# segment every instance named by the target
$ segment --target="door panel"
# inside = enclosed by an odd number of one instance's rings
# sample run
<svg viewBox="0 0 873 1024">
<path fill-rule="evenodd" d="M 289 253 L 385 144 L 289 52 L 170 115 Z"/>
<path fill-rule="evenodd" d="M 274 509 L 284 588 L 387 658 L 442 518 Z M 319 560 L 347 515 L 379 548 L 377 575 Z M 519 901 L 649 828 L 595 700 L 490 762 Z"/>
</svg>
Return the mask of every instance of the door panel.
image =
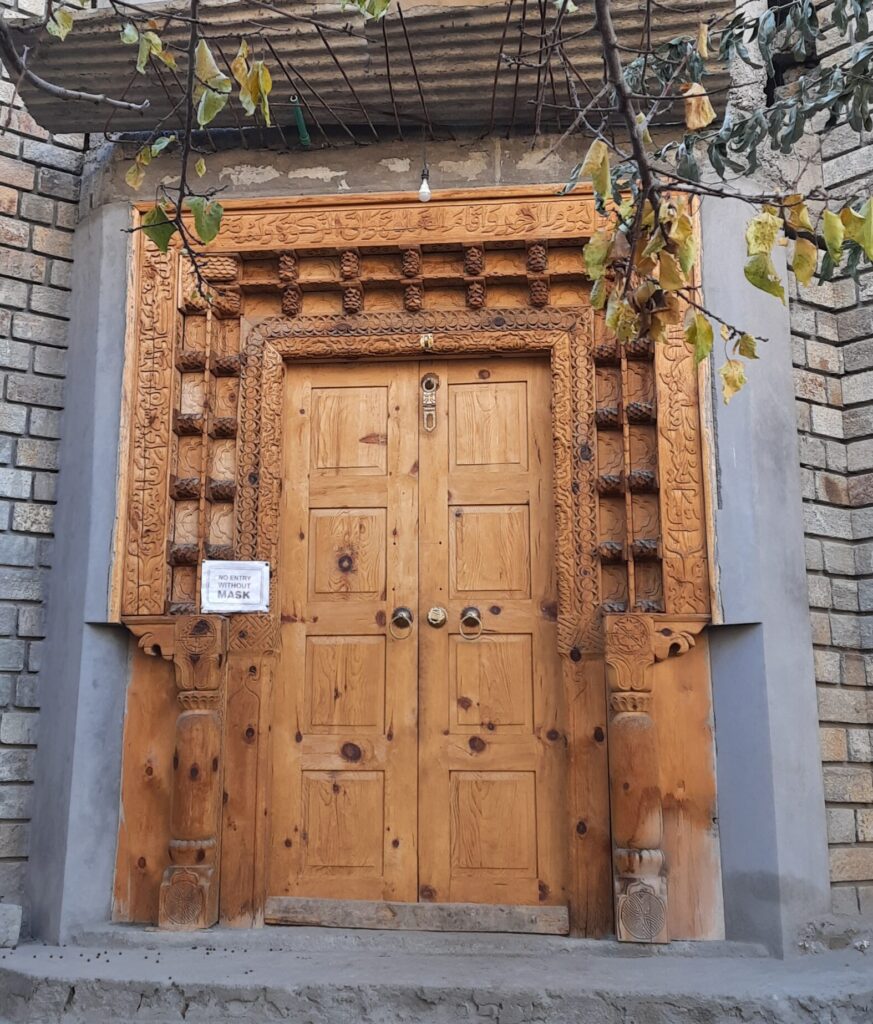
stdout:
<svg viewBox="0 0 873 1024">
<path fill-rule="evenodd" d="M 386 627 L 392 608 L 406 604 L 417 614 L 417 391 L 415 375 L 384 365 L 297 367 L 287 374 L 284 413 L 285 457 L 280 588 L 282 652 L 275 705 L 270 893 L 333 898 L 414 900 L 416 896 L 416 714 L 417 663 L 415 637 L 393 639 Z"/>
<path fill-rule="evenodd" d="M 420 437 L 420 603 L 423 616 L 433 604 L 448 610 L 448 624 L 439 630 L 423 623 L 420 632 L 420 777 L 419 898 L 441 902 L 487 902 L 507 904 L 566 903 L 563 833 L 566 737 L 556 641 L 549 364 L 533 359 L 424 363 L 420 370 L 439 376 L 436 429 Z M 477 640 L 464 639 L 459 623 L 465 605 L 479 607 L 485 629 Z"/>
<path fill-rule="evenodd" d="M 556 641 L 549 366 L 544 360 L 489 359 L 412 364 L 296 367 L 287 373 L 281 567 L 282 654 L 274 719 L 273 817 L 270 895 L 338 899 L 565 905 L 564 847 L 566 736 Z M 439 376 L 434 430 L 422 429 L 420 380 L 427 372 Z M 460 613 L 468 605 L 479 608 L 485 629 L 477 639 L 464 638 Z M 390 613 L 406 605 L 415 615 L 414 628 L 391 634 Z M 449 619 L 441 629 L 425 623 L 429 607 L 444 606 Z"/>
</svg>

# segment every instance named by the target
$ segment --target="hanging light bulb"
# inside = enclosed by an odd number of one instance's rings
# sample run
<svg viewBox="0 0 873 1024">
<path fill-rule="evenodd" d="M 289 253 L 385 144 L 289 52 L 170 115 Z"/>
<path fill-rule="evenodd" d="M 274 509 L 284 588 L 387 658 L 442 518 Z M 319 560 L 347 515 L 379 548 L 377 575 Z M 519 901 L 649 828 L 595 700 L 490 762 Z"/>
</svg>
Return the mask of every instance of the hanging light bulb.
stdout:
<svg viewBox="0 0 873 1024">
<path fill-rule="evenodd" d="M 418 192 L 418 197 L 421 202 L 428 202 L 431 198 L 432 193 L 429 184 L 429 166 L 425 163 L 422 169 L 421 182 Z"/>
</svg>

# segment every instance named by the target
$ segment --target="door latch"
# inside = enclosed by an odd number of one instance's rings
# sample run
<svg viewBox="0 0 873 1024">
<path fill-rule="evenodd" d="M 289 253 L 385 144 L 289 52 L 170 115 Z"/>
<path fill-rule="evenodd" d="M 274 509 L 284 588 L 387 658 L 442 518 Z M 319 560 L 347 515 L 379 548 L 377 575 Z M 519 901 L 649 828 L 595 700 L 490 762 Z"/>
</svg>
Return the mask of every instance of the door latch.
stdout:
<svg viewBox="0 0 873 1024">
<path fill-rule="evenodd" d="M 427 432 L 431 432 L 436 428 L 437 422 L 436 410 L 437 404 L 437 391 L 440 385 L 439 377 L 433 373 L 428 373 L 421 378 L 421 398 L 422 420 L 423 429 Z"/>
</svg>

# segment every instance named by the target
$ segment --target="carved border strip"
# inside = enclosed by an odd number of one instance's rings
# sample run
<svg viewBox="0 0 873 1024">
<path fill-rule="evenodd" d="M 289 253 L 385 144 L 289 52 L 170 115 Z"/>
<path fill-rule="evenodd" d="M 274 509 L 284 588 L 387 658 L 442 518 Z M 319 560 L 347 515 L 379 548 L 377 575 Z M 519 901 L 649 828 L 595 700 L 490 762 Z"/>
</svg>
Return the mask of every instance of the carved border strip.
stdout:
<svg viewBox="0 0 873 1024">
<path fill-rule="evenodd" d="M 138 247 L 140 291 L 136 321 L 135 384 L 132 396 L 129 476 L 125 523 L 124 558 L 121 613 L 131 615 L 161 615 L 165 609 L 168 569 L 166 559 L 168 528 L 168 500 L 171 430 L 174 337 L 177 316 L 175 297 L 177 258 L 173 252 L 164 256 L 139 233 Z"/>
</svg>

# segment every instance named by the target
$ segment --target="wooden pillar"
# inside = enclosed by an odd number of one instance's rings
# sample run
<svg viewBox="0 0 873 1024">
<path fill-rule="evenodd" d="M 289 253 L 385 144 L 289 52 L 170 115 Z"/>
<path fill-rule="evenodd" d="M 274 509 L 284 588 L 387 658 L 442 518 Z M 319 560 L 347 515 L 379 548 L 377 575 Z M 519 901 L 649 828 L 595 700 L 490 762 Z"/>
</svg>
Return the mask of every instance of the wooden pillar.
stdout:
<svg viewBox="0 0 873 1024">
<path fill-rule="evenodd" d="M 606 657 L 609 694 L 609 760 L 616 933 L 619 941 L 668 942 L 668 867 L 663 848 L 663 814 L 657 727 L 653 715 L 653 679 L 655 662 L 684 653 L 694 644 L 694 634 L 704 627 L 702 621 L 675 623 L 664 618 L 633 614 L 606 616 Z"/>
<path fill-rule="evenodd" d="M 216 923 L 218 915 L 220 832 L 223 779 L 223 733 L 227 640 L 227 621 L 219 616 L 195 615 L 175 618 L 173 662 L 175 667 L 179 713 L 176 723 L 169 851 L 170 863 L 164 873 L 159 896 L 159 926 L 163 929 L 181 931 L 206 928 Z"/>
</svg>

